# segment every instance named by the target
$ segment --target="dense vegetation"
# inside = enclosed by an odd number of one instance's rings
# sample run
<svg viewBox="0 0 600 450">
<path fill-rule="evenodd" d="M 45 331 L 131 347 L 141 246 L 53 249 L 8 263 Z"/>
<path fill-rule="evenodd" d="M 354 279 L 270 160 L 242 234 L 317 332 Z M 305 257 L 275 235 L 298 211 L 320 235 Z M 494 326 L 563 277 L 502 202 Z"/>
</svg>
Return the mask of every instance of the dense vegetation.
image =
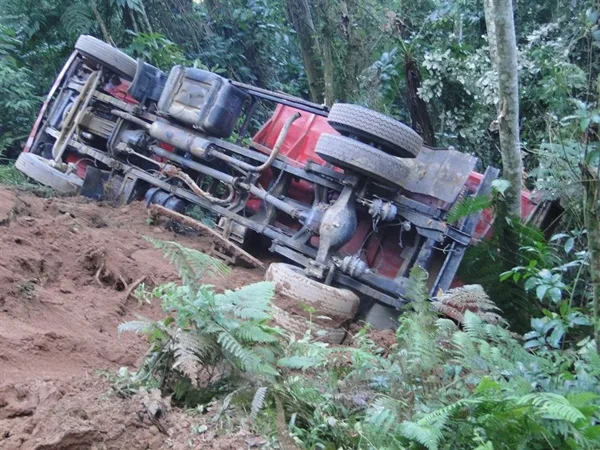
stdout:
<svg viewBox="0 0 600 450">
<path fill-rule="evenodd" d="M 413 268 L 408 294 L 413 301 L 400 319 L 395 342 L 381 348 L 372 341 L 366 327 L 355 336 L 353 346 L 332 347 L 321 342 L 317 327 L 298 338 L 271 324 L 273 284 L 265 281 L 222 293 L 200 282 L 203 275 L 217 276 L 225 270 L 222 264 L 199 252 L 174 243 L 153 241 L 178 267 L 182 284 L 170 283 L 146 292 L 143 287 L 136 292 L 140 299 L 161 298 L 166 318 L 155 322 L 143 318 L 121 325 L 120 330 L 146 334 L 151 347 L 141 367 L 134 374 L 123 368 L 113 379 L 116 391 L 127 396 L 144 389 L 159 389 L 196 414 L 205 414 L 226 429 L 250 427 L 269 437 L 274 448 L 455 449 L 596 449 L 600 444 L 600 358 L 589 338 L 573 344 L 565 335 L 578 325 L 589 325 L 589 320 L 581 312 L 562 306 L 566 317 L 556 316 L 553 335 L 545 339 L 548 320 L 535 318 L 524 342 L 506 328 L 494 305 L 481 289 L 463 288 L 463 295 L 429 302 L 426 296 L 426 272 Z"/>
<path fill-rule="evenodd" d="M 424 274 L 414 273 L 413 308 L 402 315 L 396 346 L 382 353 L 362 331 L 354 348 L 330 349 L 310 333 L 299 341 L 269 326 L 271 286 L 265 283 L 247 287 L 245 292 L 218 293 L 200 283 L 198 270 L 216 266 L 199 254 L 164 244 L 176 261 L 197 262 L 182 268 L 183 286 L 162 286 L 148 297 L 162 297 L 168 316 L 163 322 L 136 324 L 149 334 L 153 352 L 137 374 L 121 374 L 122 392 L 156 384 L 183 404 L 196 405 L 219 399 L 218 417 L 249 406 L 251 423 L 265 425 L 285 446 L 315 448 L 598 448 L 600 364 L 593 329 L 599 330 L 600 271 L 591 269 L 600 256 L 600 208 L 598 128 L 600 124 L 599 3 L 591 0 L 513 0 L 519 76 L 520 137 L 526 187 L 537 189 L 544 198 L 559 200 L 564 209 L 556 234 L 548 238 L 513 219 L 497 220 L 497 237 L 471 250 L 460 278 L 484 286 L 517 336 L 501 323 L 487 323 L 475 314 L 465 313 L 451 321 L 432 312 L 419 288 Z M 383 111 L 415 127 L 431 146 L 450 146 L 477 155 L 483 165 L 503 165 L 498 131 L 502 110 L 486 11 L 491 0 L 284 0 L 88 0 L 0 0 L 0 156 L 14 157 L 25 140 L 42 100 L 80 33 L 93 34 L 165 69 L 179 62 L 211 70 L 231 78 L 323 102 L 350 101 Z M 493 203 L 502 212 L 503 189 L 499 189 Z M 13 171 L 2 169 L 1 177 L 17 182 Z"/>
</svg>

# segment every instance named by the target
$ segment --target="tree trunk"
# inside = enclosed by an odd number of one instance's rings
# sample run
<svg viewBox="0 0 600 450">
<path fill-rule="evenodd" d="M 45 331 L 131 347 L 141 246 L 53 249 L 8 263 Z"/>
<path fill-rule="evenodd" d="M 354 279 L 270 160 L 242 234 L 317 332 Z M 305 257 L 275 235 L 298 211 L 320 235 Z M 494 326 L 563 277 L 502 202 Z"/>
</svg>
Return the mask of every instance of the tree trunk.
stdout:
<svg viewBox="0 0 600 450">
<path fill-rule="evenodd" d="M 324 88 L 324 102 L 329 108 L 333 105 L 335 97 L 334 86 L 334 65 L 332 53 L 332 37 L 328 34 L 323 34 L 323 56 Z"/>
<path fill-rule="evenodd" d="M 127 30 L 132 30 L 137 34 L 139 31 L 138 25 L 135 19 L 134 15 L 134 11 L 126 6 L 124 7 L 123 8 L 123 16 L 122 16 L 124 27 Z"/>
<path fill-rule="evenodd" d="M 485 19 L 487 36 L 490 53 L 490 58 L 494 69 L 497 70 L 497 52 L 496 31 L 495 16 L 494 5 L 493 0 L 484 0 Z"/>
<path fill-rule="evenodd" d="M 435 147 L 435 137 L 433 128 L 425 101 L 418 95 L 418 90 L 421 86 L 421 77 L 420 72 L 416 63 L 408 54 L 405 59 L 405 71 L 407 83 L 407 101 L 413 129 L 421 132 L 424 142 L 427 146 Z"/>
<path fill-rule="evenodd" d="M 597 352 L 600 353 L 600 202 L 600 182 L 595 174 L 596 170 L 591 170 L 585 163 L 581 163 L 581 169 L 584 191 L 584 218 L 587 235 L 593 298 L 594 336 Z"/>
<path fill-rule="evenodd" d="M 299 43 L 309 87 L 309 91 L 311 100 L 319 103 L 323 103 L 324 81 L 320 54 L 313 21 L 308 0 L 287 0 L 287 9 L 290 20 L 298 36 Z"/>
<path fill-rule="evenodd" d="M 143 21 L 145 24 L 147 31 L 147 33 L 153 33 L 153 29 L 150 22 L 145 8 L 142 2 L 141 7 L 141 11 L 140 13 L 143 19 Z"/>
<path fill-rule="evenodd" d="M 91 9 L 99 25 L 105 41 L 106 42 L 116 47 L 116 45 L 112 38 L 104 21 L 100 13 L 94 0 L 90 0 L 89 3 Z"/>
<path fill-rule="evenodd" d="M 364 63 L 359 55 L 360 43 L 356 32 L 354 28 L 354 15 L 358 7 L 356 0 L 345 0 L 340 2 L 341 14 L 340 23 L 343 35 L 346 41 L 346 50 L 343 63 L 344 75 L 344 82 L 342 91 L 338 93 L 341 100 L 346 101 L 352 98 L 356 90 L 358 83 L 358 76 L 360 72 L 360 68 Z"/>
<path fill-rule="evenodd" d="M 316 4 L 316 14 L 319 33 L 321 41 L 322 62 L 324 81 L 324 103 L 328 106 L 332 106 L 335 98 L 334 83 L 334 63 L 332 50 L 333 40 L 333 28 L 330 21 L 328 12 L 329 0 L 317 0 Z"/>
<path fill-rule="evenodd" d="M 521 218 L 521 197 L 522 175 L 523 170 L 520 146 L 519 131 L 519 112 L 517 52 L 513 13 L 512 0 L 493 0 L 493 4 L 495 19 L 497 58 L 497 67 L 499 82 L 499 90 L 500 112 L 498 117 L 500 144 L 503 168 L 503 178 L 510 182 L 510 186 L 505 193 L 508 212 L 511 216 Z"/>
</svg>

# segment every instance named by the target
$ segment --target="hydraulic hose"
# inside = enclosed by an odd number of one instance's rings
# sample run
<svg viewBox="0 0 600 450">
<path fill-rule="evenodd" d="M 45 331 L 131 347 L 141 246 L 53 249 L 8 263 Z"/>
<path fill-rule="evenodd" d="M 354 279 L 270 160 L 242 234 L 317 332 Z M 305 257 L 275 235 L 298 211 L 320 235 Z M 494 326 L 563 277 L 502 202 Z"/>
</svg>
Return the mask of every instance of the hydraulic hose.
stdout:
<svg viewBox="0 0 600 450">
<path fill-rule="evenodd" d="M 277 208 L 294 218 L 304 218 L 306 214 L 301 210 L 270 194 L 262 188 L 239 181 L 239 179 L 212 168 L 190 160 L 163 149 L 154 145 L 149 147 L 151 151 L 157 155 L 165 158 L 203 174 L 211 177 L 230 185 L 241 189 L 247 191 Z"/>
<path fill-rule="evenodd" d="M 226 185 L 229 191 L 228 197 L 222 199 L 214 196 L 208 192 L 203 190 L 194 182 L 192 178 L 180 169 L 171 165 L 167 165 L 163 170 L 166 175 L 180 179 L 197 195 L 206 199 L 212 203 L 221 204 L 228 204 L 233 200 L 235 193 L 234 188 L 230 185 Z"/>
</svg>

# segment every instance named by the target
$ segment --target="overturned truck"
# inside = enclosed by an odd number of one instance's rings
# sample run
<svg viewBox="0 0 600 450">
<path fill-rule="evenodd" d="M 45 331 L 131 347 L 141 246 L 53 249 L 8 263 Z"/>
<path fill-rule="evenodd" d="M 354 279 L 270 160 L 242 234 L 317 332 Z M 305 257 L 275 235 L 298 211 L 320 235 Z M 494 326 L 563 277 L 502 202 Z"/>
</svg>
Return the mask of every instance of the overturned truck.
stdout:
<svg viewBox="0 0 600 450">
<path fill-rule="evenodd" d="M 426 148 L 420 136 L 409 127 L 380 113 L 353 104 L 336 104 L 329 108 L 297 98 L 232 81 L 205 70 L 176 66 L 166 73 L 143 61 L 137 61 L 109 45 L 90 36 L 81 36 L 47 97 L 27 143 L 16 164 L 26 175 L 59 191 L 97 197 L 110 193 L 119 204 L 144 199 L 155 212 L 184 220 L 191 207 L 199 206 L 216 218 L 214 252 L 234 262 L 238 258 L 254 261 L 244 249 L 249 243 L 266 242 L 270 251 L 286 259 L 290 264 L 273 263 L 267 271 L 267 279 L 273 280 L 284 295 L 315 306 L 318 312 L 352 320 L 360 308 L 362 316 L 378 328 L 390 326 L 396 310 L 406 303 L 405 288 L 410 269 L 417 265 L 429 270 L 429 290 L 433 294 L 450 289 L 466 248 L 489 232 L 492 217 L 489 211 L 478 212 L 451 224 L 446 219 L 452 206 L 468 196 L 487 195 L 499 171 L 489 166 L 482 175 L 473 171 L 478 159 L 451 149 Z M 267 105 L 275 112 L 251 139 L 246 136 L 252 120 Z M 528 193 L 522 195 L 525 216 L 541 211 Z"/>
</svg>

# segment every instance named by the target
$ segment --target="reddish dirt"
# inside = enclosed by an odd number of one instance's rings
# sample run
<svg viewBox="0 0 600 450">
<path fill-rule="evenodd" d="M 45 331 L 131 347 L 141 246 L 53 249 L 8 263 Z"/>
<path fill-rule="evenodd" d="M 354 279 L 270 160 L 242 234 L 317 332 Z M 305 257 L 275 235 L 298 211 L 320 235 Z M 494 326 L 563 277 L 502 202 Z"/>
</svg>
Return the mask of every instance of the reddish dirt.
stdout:
<svg viewBox="0 0 600 450">
<path fill-rule="evenodd" d="M 373 330 L 369 332 L 369 338 L 377 345 L 382 349 L 382 355 L 387 356 L 393 349 L 397 344 L 397 338 L 394 330 Z"/>
<path fill-rule="evenodd" d="M 157 284 L 176 279 L 176 272 L 142 236 L 149 236 L 164 240 L 176 240 L 183 245 L 205 251 L 211 243 L 204 238 L 178 235 L 147 223 L 147 213 L 143 204 L 135 204 L 117 209 L 81 198 L 44 199 L 0 188 L 0 352 L 0 449 L 71 449 L 238 448 L 248 448 L 257 438 L 246 433 L 220 436 L 209 430 L 201 435 L 190 433 L 194 421 L 182 412 L 171 411 L 161 420 L 164 433 L 140 414 L 140 398 L 122 399 L 111 393 L 110 386 L 97 375 L 98 370 L 114 371 L 121 366 L 134 367 L 147 348 L 144 338 L 131 334 L 118 335 L 116 326 L 139 315 L 156 318 L 161 314 L 159 305 L 140 304 L 134 297 L 126 298 L 126 286 L 146 276 L 146 284 Z M 229 277 L 210 281 L 219 288 L 234 288 L 263 279 L 262 271 L 235 267 Z"/>
</svg>

